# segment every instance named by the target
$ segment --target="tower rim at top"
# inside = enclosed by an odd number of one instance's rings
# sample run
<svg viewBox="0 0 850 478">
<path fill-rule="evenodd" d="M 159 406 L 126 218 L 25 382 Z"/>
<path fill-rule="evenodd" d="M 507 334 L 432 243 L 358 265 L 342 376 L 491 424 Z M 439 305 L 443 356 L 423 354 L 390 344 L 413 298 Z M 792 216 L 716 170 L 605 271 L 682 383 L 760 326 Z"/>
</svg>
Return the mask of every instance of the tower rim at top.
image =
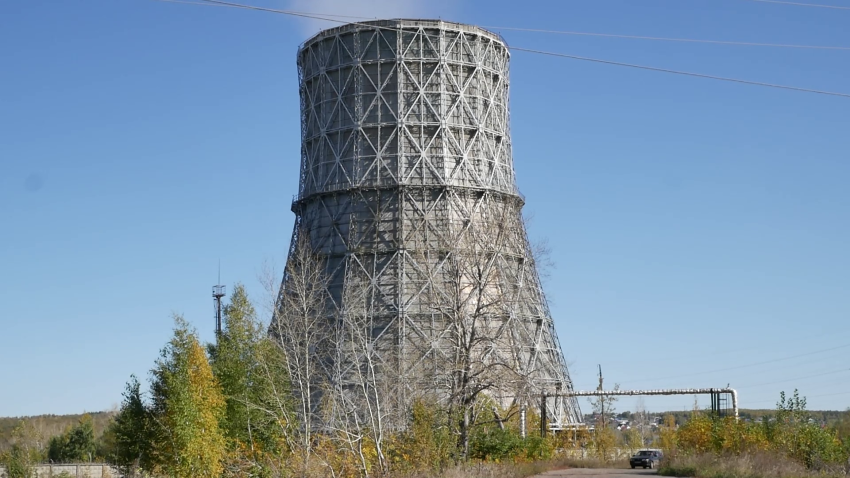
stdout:
<svg viewBox="0 0 850 478">
<path fill-rule="evenodd" d="M 334 27 L 323 29 L 303 42 L 298 47 L 299 52 L 309 45 L 329 37 L 363 28 L 384 28 L 388 29 L 405 28 L 414 28 L 418 27 L 425 28 L 460 31 L 485 36 L 500 43 L 509 51 L 508 43 L 500 34 L 476 25 L 455 22 L 438 19 L 414 18 L 396 18 L 394 19 L 381 19 L 347 23 Z"/>
</svg>

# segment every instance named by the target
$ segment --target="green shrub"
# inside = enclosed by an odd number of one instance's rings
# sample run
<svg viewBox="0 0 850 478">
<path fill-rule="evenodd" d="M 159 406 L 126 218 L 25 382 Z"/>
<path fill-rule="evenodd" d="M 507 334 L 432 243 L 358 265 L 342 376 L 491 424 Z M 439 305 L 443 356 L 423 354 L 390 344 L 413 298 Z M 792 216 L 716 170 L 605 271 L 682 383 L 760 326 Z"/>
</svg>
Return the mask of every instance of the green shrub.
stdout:
<svg viewBox="0 0 850 478">
<path fill-rule="evenodd" d="M 511 459 L 525 452 L 525 444 L 521 436 L 509 429 L 502 429 L 498 428 L 486 429 L 487 428 L 474 431 L 470 444 L 470 457 L 476 459 L 484 460 L 503 461 L 507 459 Z"/>
</svg>

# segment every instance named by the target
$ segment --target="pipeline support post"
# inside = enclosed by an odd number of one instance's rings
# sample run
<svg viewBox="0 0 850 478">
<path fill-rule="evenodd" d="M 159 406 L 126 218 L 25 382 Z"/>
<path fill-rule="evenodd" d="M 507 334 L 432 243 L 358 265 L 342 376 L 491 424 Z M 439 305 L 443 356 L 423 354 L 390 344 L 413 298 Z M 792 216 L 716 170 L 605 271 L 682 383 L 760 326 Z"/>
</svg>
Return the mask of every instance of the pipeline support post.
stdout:
<svg viewBox="0 0 850 478">
<path fill-rule="evenodd" d="M 540 434 L 541 438 L 546 438 L 547 418 L 547 396 L 544 392 L 541 397 L 541 402 L 540 425 Z"/>
<path fill-rule="evenodd" d="M 593 396 L 613 396 L 668 395 L 690 395 L 707 394 L 711 395 L 713 400 L 718 394 L 727 393 L 731 395 L 733 412 L 735 420 L 739 420 L 738 395 L 736 389 L 728 388 L 709 388 L 675 389 L 643 390 L 612 390 L 606 391 L 602 390 L 566 392 L 559 394 L 559 396 L 570 397 Z"/>
</svg>

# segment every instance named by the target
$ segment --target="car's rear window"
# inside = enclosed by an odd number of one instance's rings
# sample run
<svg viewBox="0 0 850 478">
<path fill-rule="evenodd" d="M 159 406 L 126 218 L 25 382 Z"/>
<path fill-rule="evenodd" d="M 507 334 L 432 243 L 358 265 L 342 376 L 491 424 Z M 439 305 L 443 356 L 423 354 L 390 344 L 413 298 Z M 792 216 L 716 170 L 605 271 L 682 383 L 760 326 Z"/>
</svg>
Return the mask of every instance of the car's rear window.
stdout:
<svg viewBox="0 0 850 478">
<path fill-rule="evenodd" d="M 638 456 L 651 456 L 652 454 L 652 452 L 650 451 L 640 451 L 638 454 Z"/>
</svg>

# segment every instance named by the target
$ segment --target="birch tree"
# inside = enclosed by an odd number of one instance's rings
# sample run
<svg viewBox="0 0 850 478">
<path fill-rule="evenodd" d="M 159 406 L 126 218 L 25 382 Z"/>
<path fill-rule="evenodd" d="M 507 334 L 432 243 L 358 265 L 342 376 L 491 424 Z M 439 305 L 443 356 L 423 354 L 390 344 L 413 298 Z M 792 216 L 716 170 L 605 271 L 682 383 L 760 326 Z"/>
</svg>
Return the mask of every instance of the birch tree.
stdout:
<svg viewBox="0 0 850 478">
<path fill-rule="evenodd" d="M 369 475 L 369 458 L 374 452 L 380 472 L 387 473 L 389 466 L 385 453 L 385 442 L 388 418 L 392 408 L 387 403 L 392 395 L 392 387 L 388 382 L 393 373 L 387 369 L 386 362 L 393 355 L 387 350 L 381 350 L 380 337 L 386 326 L 377 320 L 374 293 L 368 278 L 349 268 L 346 275 L 343 294 L 346 300 L 338 314 L 332 341 L 334 356 L 331 379 L 326 388 L 327 423 L 347 450 L 356 458 L 363 473 Z"/>
<path fill-rule="evenodd" d="M 295 447 L 301 451 L 305 467 L 309 466 L 321 393 L 327 378 L 326 364 L 322 358 L 327 356 L 327 349 L 330 345 L 331 323 L 328 312 L 327 279 L 324 270 L 324 262 L 312 249 L 308 235 L 305 231 L 300 231 L 292 245 L 281 288 L 272 308 L 272 318 L 269 332 L 279 346 L 288 375 L 293 399 L 295 416 L 290 421 Z"/>
<path fill-rule="evenodd" d="M 441 285 L 430 293 L 429 300 L 432 309 L 439 313 L 446 326 L 447 355 L 440 367 L 445 371 L 449 389 L 448 404 L 449 416 L 457 419 L 458 446 L 462 457 L 468 457 L 470 429 L 473 425 L 480 407 L 475 408 L 482 393 L 492 389 L 503 388 L 520 379 L 515 364 L 496 353 L 498 347 L 505 346 L 502 325 L 510 314 L 510 291 L 503 274 L 506 258 L 516 246 L 516 235 L 521 229 L 515 222 L 519 214 L 506 204 L 490 204 L 488 209 L 483 206 L 465 221 L 445 253 L 433 255 L 426 253 L 420 257 L 420 262 L 425 264 L 431 281 Z"/>
</svg>

